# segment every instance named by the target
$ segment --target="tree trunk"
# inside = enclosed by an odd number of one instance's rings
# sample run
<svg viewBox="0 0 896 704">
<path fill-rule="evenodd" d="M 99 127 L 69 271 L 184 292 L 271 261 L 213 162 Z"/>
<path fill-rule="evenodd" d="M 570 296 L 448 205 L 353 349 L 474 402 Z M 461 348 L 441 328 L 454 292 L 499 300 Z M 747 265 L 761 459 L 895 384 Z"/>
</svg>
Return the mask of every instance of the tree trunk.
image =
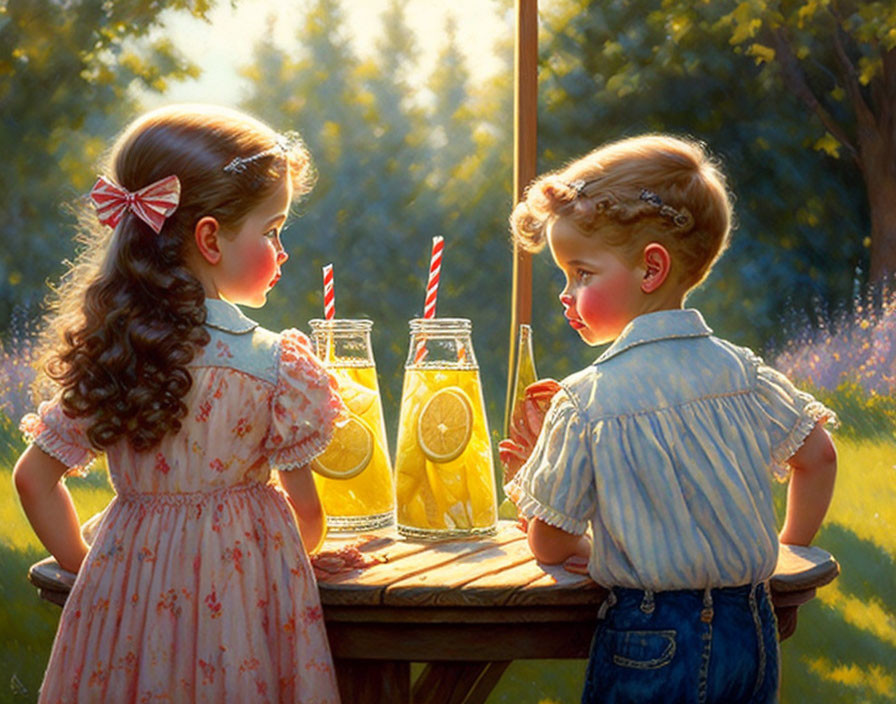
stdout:
<svg viewBox="0 0 896 704">
<path fill-rule="evenodd" d="M 871 242 L 869 280 L 872 285 L 881 285 L 896 277 L 896 143 L 887 135 L 875 130 L 862 131 L 860 126 L 859 146 L 861 167 L 867 190 L 871 222 Z"/>
<path fill-rule="evenodd" d="M 882 176 L 877 180 L 869 180 L 867 184 L 871 218 L 871 244 L 869 277 L 872 284 L 881 284 L 893 279 L 896 274 L 896 180 L 891 173 L 888 177 Z"/>
</svg>

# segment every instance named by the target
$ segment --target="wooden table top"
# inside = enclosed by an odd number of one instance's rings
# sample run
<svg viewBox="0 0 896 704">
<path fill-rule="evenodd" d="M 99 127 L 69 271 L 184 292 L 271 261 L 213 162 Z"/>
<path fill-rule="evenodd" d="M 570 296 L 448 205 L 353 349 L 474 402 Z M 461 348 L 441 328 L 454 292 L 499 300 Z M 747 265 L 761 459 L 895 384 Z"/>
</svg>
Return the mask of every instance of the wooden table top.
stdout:
<svg viewBox="0 0 896 704">
<path fill-rule="evenodd" d="M 605 592 L 587 577 L 570 573 L 559 566 L 548 566 L 537 563 L 529 550 L 525 536 L 512 521 L 501 521 L 496 536 L 436 542 L 411 541 L 399 535 L 393 526 L 366 534 L 377 537 L 359 548 L 363 554 L 379 563 L 334 576 L 318 575 L 322 604 L 332 606 L 443 607 L 478 607 L 562 605 L 567 604 L 600 604 Z M 359 542 L 358 536 L 341 537 L 335 533 L 325 542 L 323 550 L 336 550 Z"/>
<path fill-rule="evenodd" d="M 512 521 L 501 521 L 495 536 L 436 542 L 413 541 L 402 537 L 391 527 L 364 534 L 375 538 L 360 547 L 361 552 L 376 564 L 333 576 L 318 576 L 322 604 L 330 606 L 445 607 L 485 607 L 595 605 L 603 600 L 605 591 L 588 577 L 570 573 L 558 565 L 552 566 L 538 563 L 530 552 L 525 536 Z M 777 569 L 771 580 L 773 590 L 789 592 L 822 586 L 833 580 L 839 572 L 839 567 L 831 555 L 818 548 L 781 545 Z M 331 534 L 322 549 L 336 551 L 359 542 L 359 536 Z"/>
<path fill-rule="evenodd" d="M 327 606 L 448 607 L 478 607 L 592 605 L 601 603 L 605 592 L 588 577 L 570 573 L 561 567 L 539 564 L 529 550 L 525 536 L 512 521 L 500 521 L 496 535 L 438 542 L 414 541 L 400 536 L 394 526 L 361 534 L 330 534 L 321 549 L 334 552 L 357 544 L 370 566 L 332 575 L 322 575 L 318 578 L 322 604 Z M 771 580 L 773 591 L 790 592 L 823 586 L 839 575 L 839 566 L 832 556 L 820 548 L 782 545 L 776 570 Z M 32 565 L 28 578 L 39 588 L 64 595 L 72 586 L 75 575 L 58 567 L 52 557 Z"/>
<path fill-rule="evenodd" d="M 337 659 L 364 661 L 389 660 L 395 662 L 440 661 L 492 662 L 526 658 L 584 658 L 587 654 L 599 607 L 607 592 L 587 577 L 536 562 L 529 549 L 525 536 L 512 521 L 501 521 L 495 536 L 436 542 L 413 541 L 399 536 L 394 526 L 364 534 L 331 534 L 321 549 L 325 552 L 352 552 L 366 566 L 333 574 L 321 573 L 318 560 L 318 586 L 332 652 Z M 789 591 L 799 604 L 813 597 L 815 588 L 834 580 L 840 569 L 831 555 L 820 549 L 782 546 L 777 569 L 771 580 L 774 600 Z M 59 568 L 51 557 L 33 565 L 28 575 L 44 599 L 63 605 L 76 576 Z"/>
</svg>

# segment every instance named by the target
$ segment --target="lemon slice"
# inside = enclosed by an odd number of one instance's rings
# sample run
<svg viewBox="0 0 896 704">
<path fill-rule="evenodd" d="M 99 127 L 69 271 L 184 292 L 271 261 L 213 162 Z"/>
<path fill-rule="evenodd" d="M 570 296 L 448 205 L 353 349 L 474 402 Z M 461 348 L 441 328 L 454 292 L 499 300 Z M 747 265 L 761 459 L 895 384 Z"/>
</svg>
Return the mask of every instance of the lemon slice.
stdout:
<svg viewBox="0 0 896 704">
<path fill-rule="evenodd" d="M 372 432 L 364 421 L 350 413 L 348 419 L 336 427 L 330 442 L 325 451 L 312 461 L 312 469 L 322 476 L 332 479 L 349 479 L 358 475 L 365 469 L 372 459 L 374 447 L 374 437 Z"/>
<path fill-rule="evenodd" d="M 424 406 L 419 416 L 417 426 L 417 436 L 419 445 L 426 457 L 432 462 L 445 463 L 457 458 L 465 449 L 471 437 L 473 416 L 471 403 L 465 392 L 458 387 L 447 387 L 433 394 Z"/>
<path fill-rule="evenodd" d="M 377 398 L 376 392 L 350 379 L 344 377 L 338 379 L 339 387 L 339 393 L 346 407 L 353 413 L 359 416 L 363 416 L 371 407 Z"/>
</svg>

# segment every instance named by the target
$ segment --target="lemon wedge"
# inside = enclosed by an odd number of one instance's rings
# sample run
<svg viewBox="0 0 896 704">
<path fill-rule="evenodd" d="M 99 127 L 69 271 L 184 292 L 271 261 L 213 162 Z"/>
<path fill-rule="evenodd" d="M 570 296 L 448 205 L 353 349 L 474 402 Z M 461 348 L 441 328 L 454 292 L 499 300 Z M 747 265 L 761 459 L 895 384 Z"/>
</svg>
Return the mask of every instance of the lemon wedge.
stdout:
<svg viewBox="0 0 896 704">
<path fill-rule="evenodd" d="M 355 477 L 365 469 L 372 459 L 374 448 L 374 436 L 367 424 L 360 418 L 350 413 L 348 419 L 337 424 L 330 442 L 325 451 L 312 460 L 311 468 L 325 478 L 344 480 Z"/>
<path fill-rule="evenodd" d="M 516 505 L 509 499 L 505 498 L 498 509 L 498 517 L 502 519 L 512 520 L 516 520 L 520 517 Z"/>
<path fill-rule="evenodd" d="M 419 416 L 417 426 L 417 437 L 420 448 L 431 462 L 444 463 L 455 459 L 463 452 L 470 440 L 473 420 L 472 404 L 464 391 L 458 387 L 447 387 L 433 394 L 424 406 Z"/>
<path fill-rule="evenodd" d="M 339 387 L 339 393 L 346 407 L 353 413 L 363 417 L 377 399 L 377 393 L 374 391 L 348 378 L 342 377 L 338 379 Z"/>
</svg>

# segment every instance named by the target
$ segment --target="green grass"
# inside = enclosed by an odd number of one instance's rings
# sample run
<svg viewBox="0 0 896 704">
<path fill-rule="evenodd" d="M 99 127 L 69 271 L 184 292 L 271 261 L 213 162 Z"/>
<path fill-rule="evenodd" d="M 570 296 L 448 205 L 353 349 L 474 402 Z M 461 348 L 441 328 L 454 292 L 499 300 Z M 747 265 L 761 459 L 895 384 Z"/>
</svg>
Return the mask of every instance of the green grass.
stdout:
<svg viewBox="0 0 896 704">
<path fill-rule="evenodd" d="M 0 414 L 0 522 L 0 601 L 3 605 L 0 615 L 0 660 L 3 664 L 0 686 L 0 702 L 22 703 L 36 701 L 38 690 L 49 655 L 61 611 L 59 607 L 40 599 L 26 576 L 29 566 L 47 554 L 27 523 L 14 491 L 11 476 L 17 455 L 25 447 L 5 415 Z M 107 475 L 101 468 L 85 478 L 69 479 L 68 483 L 82 522 L 103 508 L 113 496 Z"/>
<path fill-rule="evenodd" d="M 783 644 L 784 659 L 782 702 L 896 702 L 896 550 L 896 442 L 838 441 L 839 472 L 833 503 L 816 543 L 836 556 L 841 565 L 841 576 L 831 585 L 820 590 L 817 598 L 801 610 L 799 627 L 794 637 Z"/>
<path fill-rule="evenodd" d="M 801 609 L 797 634 L 782 644 L 782 703 L 896 703 L 896 574 L 896 441 L 841 439 L 837 439 L 840 467 L 832 508 L 816 543 L 834 554 L 842 566 L 840 578 L 820 591 L 817 598 Z M 26 523 L 11 484 L 11 469 L 23 445 L 7 422 L 0 422 L 0 444 L 2 448 L 0 475 L 0 598 L 4 607 L 0 613 L 0 660 L 3 664 L 0 702 L 34 702 L 61 610 L 39 598 L 25 577 L 28 566 L 46 554 Z M 488 704 L 564 704 L 578 702 L 584 678 L 585 661 L 514 661 L 488 700 Z M 112 495 L 104 472 L 95 470 L 88 478 L 68 480 L 82 521 L 101 509 Z M 783 505 L 783 486 L 777 499 Z"/>
</svg>

